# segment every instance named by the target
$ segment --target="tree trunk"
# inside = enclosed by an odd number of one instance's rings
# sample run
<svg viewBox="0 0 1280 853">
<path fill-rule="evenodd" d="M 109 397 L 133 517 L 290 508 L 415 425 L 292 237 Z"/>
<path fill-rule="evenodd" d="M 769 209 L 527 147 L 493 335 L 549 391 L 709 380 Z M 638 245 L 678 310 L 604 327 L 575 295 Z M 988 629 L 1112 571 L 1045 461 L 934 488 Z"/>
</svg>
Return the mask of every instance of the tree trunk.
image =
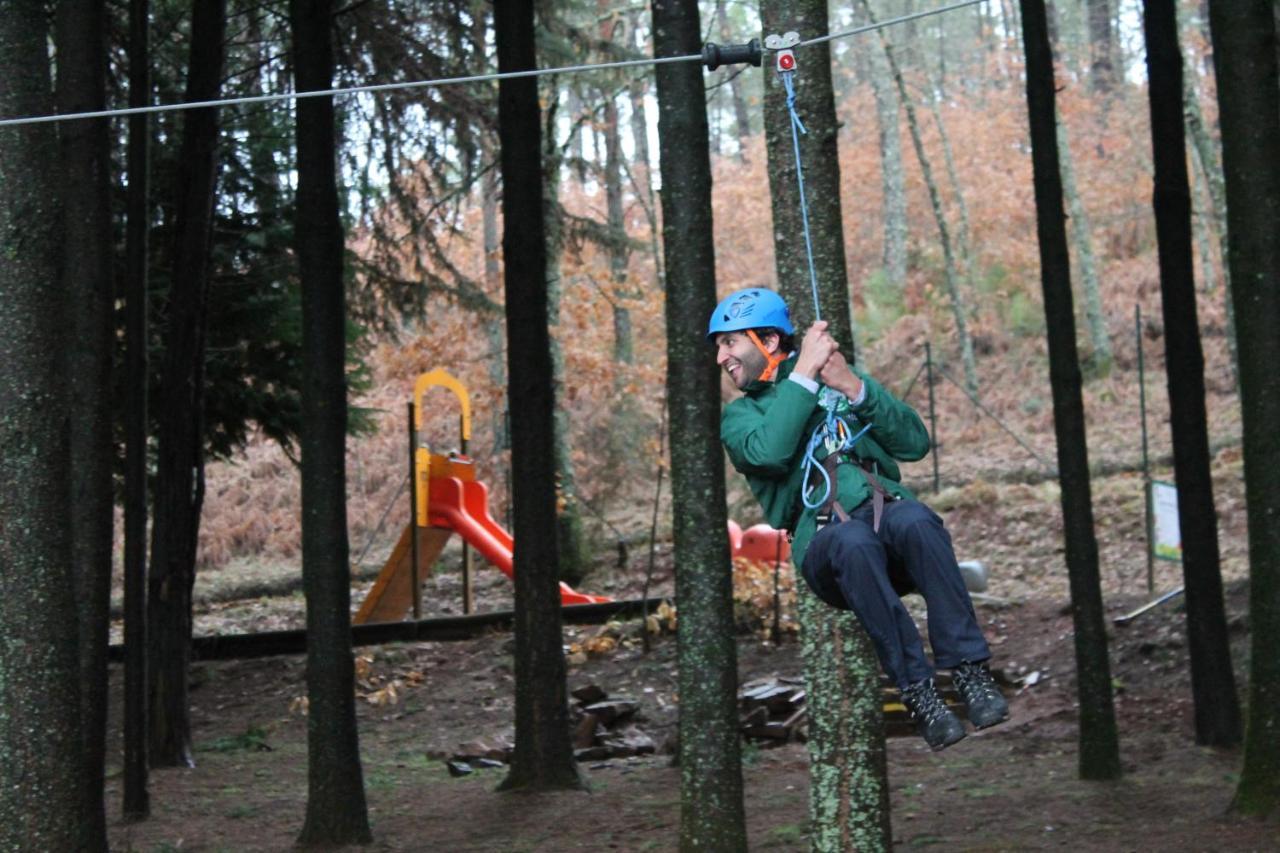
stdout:
<svg viewBox="0 0 1280 853">
<path fill-rule="evenodd" d="M 150 117 L 138 113 L 128 118 L 126 264 L 126 363 L 124 509 L 124 632 L 125 653 L 123 701 L 123 816 L 128 822 L 149 817 L 147 714 L 146 606 L 148 367 L 149 173 Z M 129 106 L 142 107 L 150 103 L 149 30 L 149 0 L 129 0 Z"/>
<path fill-rule="evenodd" d="M 499 259 L 501 240 L 498 224 L 498 210 L 500 191 L 496 146 L 486 144 L 484 162 L 493 164 L 486 173 L 482 185 L 482 215 L 484 250 L 483 272 L 485 294 L 492 299 L 500 299 L 502 286 Z M 501 323 L 487 322 L 485 328 L 490 351 L 488 376 L 496 388 L 506 387 L 506 377 L 504 351 L 506 343 Z M 508 426 L 509 410 L 504 396 L 500 405 L 495 405 L 492 412 L 493 448 L 496 453 L 511 448 Z"/>
<path fill-rule="evenodd" d="M 1182 558 L 1197 742 L 1204 745 L 1233 746 L 1240 742 L 1241 725 L 1223 603 L 1217 524 L 1210 467 L 1204 379 L 1204 359 L 1200 341 L 1193 270 L 1190 191 L 1187 173 L 1182 94 L 1182 59 L 1178 42 L 1175 0 L 1144 0 L 1144 30 L 1146 39 L 1152 142 L 1155 177 L 1153 201 L 1157 234 L 1168 385 L 1182 548 Z"/>
<path fill-rule="evenodd" d="M 81 846 L 85 763 L 82 757 L 81 680 L 78 652 L 76 588 L 72 571 L 72 525 L 67 516 L 72 482 L 68 424 L 71 414 L 64 360 L 49 356 L 63 350 L 65 302 L 58 276 L 58 259 L 64 250 L 56 173 L 47 167 L 58 140 L 52 123 L 0 129 L 0 334 L 0 514 L 0 676 L 0 850 L 76 850 Z M 47 8 L 40 0 L 17 0 L 5 6 L 0 25 L 0 116 L 52 114 Z"/>
<path fill-rule="evenodd" d="M 530 77 L 500 80 L 498 99 L 503 188 L 503 246 L 508 343 L 509 406 L 521 416 L 521 429 L 512 432 L 515 563 L 515 749 L 510 772 L 500 788 L 537 790 L 584 787 L 573 757 L 570 737 L 558 578 L 559 549 L 556 537 L 545 534 L 557 526 L 556 510 L 553 412 L 555 408 L 547 299 L 547 245 L 544 223 L 542 144 L 536 79 Z M 494 5 L 494 15 L 499 72 L 510 72 L 536 67 L 533 0 L 511 0 Z"/>
<path fill-rule="evenodd" d="M 742 164 L 746 162 L 746 142 L 750 134 L 750 117 L 744 93 L 744 71 L 749 72 L 750 66 L 730 68 L 726 71 L 735 121 L 734 127 L 737 146 L 737 158 Z M 715 12 L 721 44 L 729 44 L 738 40 L 729 19 L 726 0 L 716 0 Z"/>
<path fill-rule="evenodd" d="M 571 451 L 571 425 L 564 386 L 564 357 L 560 339 L 553 333 L 548 336 L 552 386 L 557 404 L 553 411 L 555 485 L 557 497 L 555 527 L 559 541 L 558 568 L 560 579 L 573 586 L 579 585 L 590 567 L 590 556 L 585 538 L 581 504 L 577 496 L 576 473 Z M 559 203 L 559 189 L 562 160 L 557 142 L 554 99 L 549 99 L 550 107 L 545 118 L 545 133 L 541 160 L 544 173 L 544 225 L 547 242 L 544 256 L 547 279 L 545 294 L 547 318 L 552 333 L 560 327 L 560 306 L 563 289 L 562 269 L 563 239 L 563 211 Z M 511 400 L 512 411 L 520 411 Z"/>
<path fill-rule="evenodd" d="M 1197 93 L 1192 82 L 1192 75 L 1186 74 L 1184 78 L 1184 105 L 1186 126 L 1192 142 L 1192 151 L 1207 185 L 1212 209 L 1212 221 L 1219 245 L 1224 290 L 1223 296 L 1227 321 L 1227 339 L 1233 372 L 1238 390 L 1239 384 L 1239 358 L 1229 260 L 1228 216 L 1226 207 L 1225 190 L 1222 171 L 1217 155 L 1217 146 L 1207 129 Z"/>
<path fill-rule="evenodd" d="M 349 548 L 346 504 L 345 443 L 347 430 L 346 317 L 344 282 L 344 246 L 336 173 L 337 134 L 332 97 L 298 99 L 296 136 L 298 177 L 295 226 L 296 248 L 302 289 L 303 361 L 301 458 L 303 579 L 307 614 L 308 792 L 305 822 L 297 840 L 302 846 L 325 846 L 371 842 L 365 797 L 354 702 L 355 677 L 351 638 Z M 289 6 L 295 86 L 298 92 L 328 89 L 333 85 L 332 0 L 291 0 Z"/>
<path fill-rule="evenodd" d="M 830 324 L 830 332 L 846 347 L 856 347 L 848 287 L 824 287 L 823 273 L 847 282 L 839 186 L 838 141 L 839 120 L 835 112 L 828 47 L 818 46 L 798 50 L 795 77 L 796 109 L 808 132 L 799 136 L 813 250 L 821 318 Z M 781 289 L 794 284 L 796 295 L 788 301 L 792 319 L 799 332 L 815 321 L 815 295 L 807 261 L 798 184 L 789 117 L 781 82 L 770 72 L 766 86 L 764 113 L 777 280 Z M 760 5 L 764 33 L 780 33 L 795 29 L 805 38 L 827 34 L 827 5 L 817 0 L 790 3 L 768 0 Z"/>
<path fill-rule="evenodd" d="M 890 850 L 891 837 L 878 660 L 855 616 L 824 606 L 803 588 L 799 614 L 806 683 L 811 708 L 809 741 L 811 850 Z M 843 246 L 836 137 L 838 128 L 826 44 L 797 51 L 797 109 L 809 133 L 800 140 L 813 240 L 822 314 L 845 353 L 853 350 L 853 330 L 849 312 L 849 290 Z M 765 123 L 778 279 L 800 333 L 813 319 L 813 301 L 803 245 L 794 156 L 785 99 L 774 74 L 765 105 Z M 827 5 L 819 0 L 808 0 L 800 6 L 773 1 L 761 5 L 765 33 L 784 31 L 798 24 L 803 38 L 827 33 Z"/>
<path fill-rule="evenodd" d="M 1105 373 L 1109 369 L 1113 356 L 1103 309 L 1093 247 L 1091 224 L 1076 184 L 1072 158 L 1066 128 L 1058 117 L 1056 139 L 1059 151 L 1063 188 L 1070 213 L 1069 217 L 1081 273 L 1081 283 L 1085 301 L 1085 313 L 1092 350 L 1090 359 L 1095 369 Z"/>
<path fill-rule="evenodd" d="M 887 282 L 899 292 L 906 285 L 908 241 L 909 233 L 899 117 L 900 107 L 884 55 L 880 52 L 867 51 L 869 72 L 877 110 L 879 149 L 881 158 L 883 243 L 882 264 Z M 855 20 L 859 25 L 867 22 L 867 17 L 855 10 Z"/>
<path fill-rule="evenodd" d="M 680 716 L 679 721 L 681 785 L 680 850 L 743 851 L 747 850 L 739 728 L 736 706 L 737 667 L 722 448 L 719 444 L 719 376 L 705 346 L 706 322 L 716 305 L 710 159 L 702 73 L 698 64 L 660 64 L 655 70 L 659 107 L 659 142 L 662 177 L 663 241 L 666 264 L 667 384 L 672 481 L 672 516 L 677 578 Z M 699 51 L 700 29 L 697 0 L 653 0 L 654 57 L 685 55 Z"/>
<path fill-rule="evenodd" d="M 605 178 L 607 225 L 609 239 L 608 254 L 611 284 L 610 288 L 614 326 L 614 362 L 620 365 L 631 365 L 634 359 L 630 311 L 624 303 L 630 296 L 627 280 L 629 254 L 628 239 L 625 224 L 622 182 L 622 152 L 617 103 L 611 93 L 603 93 L 606 98 L 604 120 L 605 152 Z"/>
<path fill-rule="evenodd" d="M 1090 57 L 1090 84 L 1093 91 L 1104 95 L 1113 91 L 1118 81 L 1115 58 L 1113 0 L 1087 0 L 1087 9 Z"/>
<path fill-rule="evenodd" d="M 1232 808 L 1248 815 L 1275 815 L 1280 808 L 1280 661 L 1275 649 L 1280 639 L 1280 498 L 1280 444 L 1275 441 L 1276 424 L 1280 422 L 1280 337 L 1275 333 L 1280 320 L 1280 128 L 1280 73 L 1276 48 L 1278 29 L 1273 4 L 1267 0 L 1228 3 L 1213 1 L 1209 7 L 1217 81 L 1228 220 L 1229 253 L 1240 348 L 1240 376 L 1245 480 L 1249 535 L 1251 656 L 1243 766 Z"/>
<path fill-rule="evenodd" d="M 1066 551 L 1072 601 L 1080 724 L 1079 768 L 1082 779 L 1116 779 L 1121 774 L 1104 617 L 1099 580 L 1097 539 L 1094 532 L 1080 368 L 1077 354 L 1059 160 L 1056 143 L 1056 111 L 1052 55 L 1049 44 L 1043 0 L 1021 0 L 1028 101 L 1042 286 L 1044 295 Z"/>
<path fill-rule="evenodd" d="M 107 119 L 62 122 L 59 126 L 63 215 L 62 287 L 71 334 L 64 352 L 71 408 L 70 431 L 72 561 L 79 612 L 83 744 L 85 761 L 82 850 L 107 850 L 104 790 L 107 708 L 107 659 L 113 530 L 112 353 L 114 325 L 113 303 L 110 150 Z M 105 97 L 106 45 L 103 30 L 106 6 L 103 0 L 68 0 L 57 7 L 57 103 L 60 114 L 103 110 Z"/>
<path fill-rule="evenodd" d="M 978 392 L 978 380 L 972 340 L 967 323 L 967 306 L 960 288 L 960 277 L 953 251 L 950 230 L 946 220 L 938 187 L 934 178 L 930 160 L 925 150 L 913 100 L 908 92 L 902 72 L 896 60 L 893 48 L 884 31 L 880 29 L 879 34 L 882 47 L 906 114 L 913 144 L 929 195 L 943 253 L 945 282 L 960 346 L 966 386 L 970 394 L 976 396 Z M 869 21 L 875 19 L 867 0 L 859 1 Z"/>
<path fill-rule="evenodd" d="M 188 696 L 191 625 L 191 601 L 203 490 L 203 380 L 210 241 L 217 169 L 218 118 L 216 108 L 185 111 L 181 145 L 181 169 L 174 202 L 176 223 L 163 372 L 160 386 L 158 438 L 148 604 L 150 758 L 153 766 L 193 766 Z M 224 59 L 225 0 L 194 0 L 190 59 L 185 101 L 205 101 L 218 97 Z"/>
</svg>

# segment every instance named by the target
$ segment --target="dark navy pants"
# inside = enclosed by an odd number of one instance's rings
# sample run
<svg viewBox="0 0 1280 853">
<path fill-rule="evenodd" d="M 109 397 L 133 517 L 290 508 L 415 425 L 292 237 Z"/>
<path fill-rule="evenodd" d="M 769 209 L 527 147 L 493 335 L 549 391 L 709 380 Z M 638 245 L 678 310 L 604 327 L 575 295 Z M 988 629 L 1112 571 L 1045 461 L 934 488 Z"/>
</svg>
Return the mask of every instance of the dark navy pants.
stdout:
<svg viewBox="0 0 1280 853">
<path fill-rule="evenodd" d="M 939 516 L 923 504 L 909 499 L 886 502 L 878 533 L 872 530 L 873 508 L 870 499 L 855 509 L 845 523 L 834 519 L 814 536 L 806 551 L 801 573 L 814 593 L 829 605 L 853 611 L 871 638 L 885 672 L 900 689 L 935 675 L 925 654 L 919 631 L 901 600 L 899 592 L 913 588 L 921 593 L 927 605 L 929 638 L 938 668 L 949 669 L 965 661 L 979 662 L 991 657 L 960 573 L 949 534 Z"/>
</svg>

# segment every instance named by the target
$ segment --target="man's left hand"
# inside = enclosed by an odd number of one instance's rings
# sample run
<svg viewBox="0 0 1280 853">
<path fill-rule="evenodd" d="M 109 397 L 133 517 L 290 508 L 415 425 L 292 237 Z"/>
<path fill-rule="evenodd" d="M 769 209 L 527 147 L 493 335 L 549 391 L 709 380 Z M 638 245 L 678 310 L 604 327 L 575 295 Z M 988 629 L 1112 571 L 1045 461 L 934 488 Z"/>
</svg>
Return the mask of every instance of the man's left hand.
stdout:
<svg viewBox="0 0 1280 853">
<path fill-rule="evenodd" d="M 840 352 L 836 350 L 828 359 L 817 377 L 820 382 L 828 387 L 841 393 L 850 400 L 856 400 L 862 389 L 862 381 L 851 371 L 845 358 Z"/>
</svg>

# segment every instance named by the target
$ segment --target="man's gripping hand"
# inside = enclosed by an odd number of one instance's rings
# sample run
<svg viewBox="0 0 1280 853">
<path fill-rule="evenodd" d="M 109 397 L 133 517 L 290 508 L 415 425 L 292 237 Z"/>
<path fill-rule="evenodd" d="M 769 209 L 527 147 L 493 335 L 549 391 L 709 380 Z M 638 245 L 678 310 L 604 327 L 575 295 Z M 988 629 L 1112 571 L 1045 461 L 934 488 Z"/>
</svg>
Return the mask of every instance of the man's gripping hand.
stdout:
<svg viewBox="0 0 1280 853">
<path fill-rule="evenodd" d="M 863 384 L 860 378 L 853 373 L 843 355 L 837 350 L 830 355 L 818 374 L 818 380 L 828 387 L 841 393 L 851 401 L 856 401 L 861 393 Z"/>
<path fill-rule="evenodd" d="M 806 332 L 802 341 L 800 351 L 794 371 L 812 380 L 817 380 L 833 354 L 838 355 L 838 346 L 835 340 L 827 330 L 829 324 L 825 321 L 816 321 Z"/>
</svg>

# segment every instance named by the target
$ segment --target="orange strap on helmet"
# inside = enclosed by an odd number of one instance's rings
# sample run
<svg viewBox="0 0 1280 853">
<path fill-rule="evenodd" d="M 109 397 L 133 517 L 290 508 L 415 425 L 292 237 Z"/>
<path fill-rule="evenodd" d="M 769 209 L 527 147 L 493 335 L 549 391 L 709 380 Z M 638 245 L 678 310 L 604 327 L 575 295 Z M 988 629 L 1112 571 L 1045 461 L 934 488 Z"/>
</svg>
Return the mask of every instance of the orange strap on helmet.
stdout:
<svg viewBox="0 0 1280 853">
<path fill-rule="evenodd" d="M 767 381 L 772 378 L 777 368 L 782 362 L 786 360 L 786 356 L 780 353 L 770 353 L 756 333 L 754 329 L 747 329 L 746 334 L 764 356 L 767 362 L 766 368 L 762 372 L 759 378 L 762 381 Z"/>
</svg>

